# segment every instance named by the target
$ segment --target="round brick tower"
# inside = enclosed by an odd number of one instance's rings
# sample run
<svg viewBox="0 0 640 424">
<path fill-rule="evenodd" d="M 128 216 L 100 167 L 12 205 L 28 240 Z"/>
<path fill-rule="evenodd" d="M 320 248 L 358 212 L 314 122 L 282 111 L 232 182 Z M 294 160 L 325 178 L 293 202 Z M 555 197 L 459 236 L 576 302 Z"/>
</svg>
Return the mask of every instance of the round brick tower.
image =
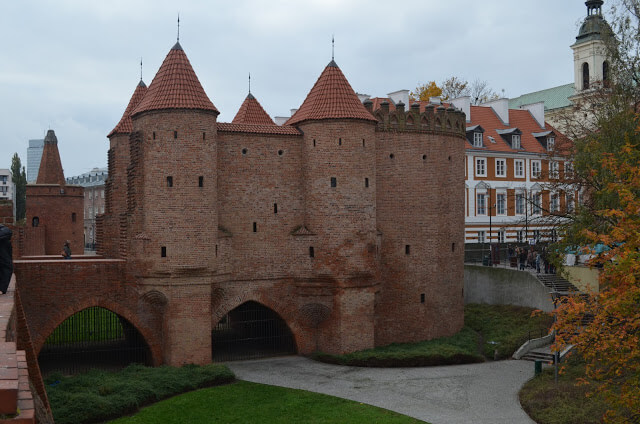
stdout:
<svg viewBox="0 0 640 424">
<path fill-rule="evenodd" d="M 174 365 L 186 363 L 206 363 L 211 361 L 211 316 L 210 293 L 211 277 L 216 268 L 216 250 L 218 227 L 217 186 L 217 135 L 216 120 L 219 113 L 204 91 L 182 47 L 177 42 L 168 54 L 142 100 L 132 113 L 133 129 L 130 140 L 130 164 L 128 168 L 127 208 L 130 215 L 128 226 L 129 245 L 128 256 L 131 271 L 143 287 L 161 292 L 168 299 L 165 314 L 165 362 Z"/>
<path fill-rule="evenodd" d="M 375 119 L 364 107 L 333 59 L 324 70 L 301 106 L 286 124 L 296 126 L 304 133 L 302 150 L 305 224 L 306 229 L 317 236 L 309 247 L 309 253 L 313 258 L 313 275 L 319 279 L 326 278 L 334 293 L 332 341 L 321 349 L 342 352 L 372 347 L 374 338 L 374 302 L 377 278 L 376 243 L 376 218 Z"/>
</svg>

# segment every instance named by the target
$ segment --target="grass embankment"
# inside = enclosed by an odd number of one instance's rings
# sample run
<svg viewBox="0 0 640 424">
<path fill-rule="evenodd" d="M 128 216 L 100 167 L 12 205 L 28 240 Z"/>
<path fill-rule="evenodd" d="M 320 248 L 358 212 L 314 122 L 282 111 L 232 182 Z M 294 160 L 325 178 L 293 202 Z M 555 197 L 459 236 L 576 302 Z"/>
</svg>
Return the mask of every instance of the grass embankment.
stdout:
<svg viewBox="0 0 640 424">
<path fill-rule="evenodd" d="M 109 424 L 135 424 L 230 423 L 256 424 L 273 423 L 312 423 L 316 424 L 351 423 L 357 424 L 386 423 L 392 424 L 423 423 L 422 421 L 379 408 L 331 396 L 298 390 L 241 381 L 233 384 L 205 389 L 171 398 L 144 409 L 132 416 L 120 418 Z"/>
<path fill-rule="evenodd" d="M 602 422 L 602 417 L 607 408 L 605 401 L 598 394 L 587 398 L 587 392 L 593 389 L 594 382 L 587 386 L 583 385 L 577 386 L 578 378 L 584 377 L 584 364 L 578 360 L 571 358 L 564 366 L 565 372 L 559 375 L 558 384 L 554 383 L 554 370 L 550 368 L 546 369 L 539 375 L 527 382 L 519 393 L 520 403 L 529 416 L 539 424 L 596 424 Z"/>
<path fill-rule="evenodd" d="M 330 363 L 355 366 L 388 367 L 403 367 L 445 365 L 482 362 L 488 359 L 502 359 L 510 357 L 527 338 L 530 331 L 538 337 L 541 328 L 545 335 L 552 322 L 552 318 L 546 315 L 531 316 L 533 309 L 519 306 L 470 304 L 465 306 L 465 325 L 461 331 L 453 336 L 415 343 L 396 343 L 386 346 L 340 355 L 335 355 L 319 352 L 312 355 L 313 359 Z"/>
<path fill-rule="evenodd" d="M 118 417 L 135 411 L 141 406 L 181 393 L 199 388 L 234 382 L 234 375 L 225 365 L 213 364 L 204 366 L 185 366 L 180 368 L 166 367 L 151 368 L 138 365 L 132 365 L 118 372 L 111 372 L 99 370 L 93 370 L 87 373 L 69 377 L 53 374 L 44 380 L 56 424 L 73 424 L 97 422 Z"/>
</svg>

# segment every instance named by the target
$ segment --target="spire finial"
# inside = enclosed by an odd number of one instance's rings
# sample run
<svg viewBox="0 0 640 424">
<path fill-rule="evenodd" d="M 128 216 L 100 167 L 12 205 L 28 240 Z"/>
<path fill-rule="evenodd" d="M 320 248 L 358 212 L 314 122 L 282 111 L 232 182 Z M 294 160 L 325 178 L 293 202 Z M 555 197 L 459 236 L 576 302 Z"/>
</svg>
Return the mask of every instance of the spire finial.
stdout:
<svg viewBox="0 0 640 424">
<path fill-rule="evenodd" d="M 143 67 L 143 61 L 141 56 L 140 65 L 140 78 L 141 82 L 143 79 L 143 75 L 142 71 Z"/>
<path fill-rule="evenodd" d="M 334 40 L 334 36 L 332 33 L 332 62 L 334 59 L 334 47 L 335 45 Z"/>
<path fill-rule="evenodd" d="M 249 89 L 249 94 L 251 94 L 251 76 L 249 71 L 248 83 Z"/>
<path fill-rule="evenodd" d="M 179 14 L 178 12 L 177 27 L 177 40 L 179 43 L 179 37 L 180 23 Z"/>
</svg>

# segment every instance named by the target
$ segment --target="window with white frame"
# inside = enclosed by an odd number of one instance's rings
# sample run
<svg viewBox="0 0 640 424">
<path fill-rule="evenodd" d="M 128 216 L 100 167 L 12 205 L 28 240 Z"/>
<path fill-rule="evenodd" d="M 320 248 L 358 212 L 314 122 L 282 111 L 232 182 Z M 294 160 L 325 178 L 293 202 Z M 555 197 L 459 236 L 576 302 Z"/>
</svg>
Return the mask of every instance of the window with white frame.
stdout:
<svg viewBox="0 0 640 424">
<path fill-rule="evenodd" d="M 541 174 L 541 161 L 539 160 L 532 160 L 531 163 L 531 174 L 532 178 L 540 178 Z"/>
<path fill-rule="evenodd" d="M 520 149 L 521 145 L 521 136 L 517 134 L 513 134 L 515 135 L 512 135 L 512 148 L 515 149 Z"/>
<path fill-rule="evenodd" d="M 496 171 L 496 177 L 506 177 L 506 159 L 495 159 Z"/>
<path fill-rule="evenodd" d="M 496 196 L 496 214 L 499 215 L 506 215 L 507 211 L 506 198 L 506 193 L 497 193 Z"/>
<path fill-rule="evenodd" d="M 535 215 L 541 215 L 542 213 L 542 194 L 540 193 L 533 193 L 532 196 L 532 214 Z"/>
<path fill-rule="evenodd" d="M 485 241 L 485 231 L 478 231 L 477 235 L 478 243 L 484 243 Z"/>
<path fill-rule="evenodd" d="M 569 213 L 573 213 L 574 211 L 574 199 L 572 194 L 570 193 L 566 193 L 566 212 Z"/>
<path fill-rule="evenodd" d="M 499 231 L 498 232 L 498 243 L 505 243 L 505 231 L 501 230 Z"/>
<path fill-rule="evenodd" d="M 541 240 L 541 235 L 540 230 L 534 230 L 533 233 L 533 237 L 536 242 Z"/>
<path fill-rule="evenodd" d="M 552 193 L 550 199 L 550 211 L 553 212 L 559 212 L 560 207 L 559 196 L 557 193 Z"/>
<path fill-rule="evenodd" d="M 485 215 L 487 214 L 486 201 L 486 194 L 484 193 L 477 193 L 476 200 L 476 215 Z"/>
<path fill-rule="evenodd" d="M 518 231 L 517 232 L 517 242 L 520 243 L 526 242 L 526 231 L 524 230 L 520 230 Z"/>
<path fill-rule="evenodd" d="M 553 151 L 555 146 L 555 137 L 551 137 L 553 136 L 547 138 L 547 151 Z"/>
<path fill-rule="evenodd" d="M 558 240 L 558 234 L 556 229 L 552 229 L 551 232 L 551 241 L 553 242 L 557 242 Z"/>
<path fill-rule="evenodd" d="M 476 147 L 483 147 L 483 133 L 478 131 L 473 133 L 473 146 Z"/>
<path fill-rule="evenodd" d="M 526 201 L 525 194 L 522 192 L 518 192 L 520 193 L 516 193 L 515 202 L 515 214 L 518 215 L 525 215 L 526 211 Z"/>
<path fill-rule="evenodd" d="M 514 174 L 516 178 L 524 178 L 525 176 L 524 160 L 520 159 L 516 159 L 515 161 L 514 159 Z"/>
<path fill-rule="evenodd" d="M 559 178 L 559 162 L 555 161 L 550 161 L 549 164 L 549 177 L 555 179 Z"/>
<path fill-rule="evenodd" d="M 486 170 L 486 158 L 476 158 L 476 173 L 475 171 L 476 176 L 485 176 L 487 175 Z"/>
<path fill-rule="evenodd" d="M 573 166 L 572 162 L 565 162 L 564 165 L 564 175 L 565 179 L 569 179 L 573 178 Z"/>
</svg>

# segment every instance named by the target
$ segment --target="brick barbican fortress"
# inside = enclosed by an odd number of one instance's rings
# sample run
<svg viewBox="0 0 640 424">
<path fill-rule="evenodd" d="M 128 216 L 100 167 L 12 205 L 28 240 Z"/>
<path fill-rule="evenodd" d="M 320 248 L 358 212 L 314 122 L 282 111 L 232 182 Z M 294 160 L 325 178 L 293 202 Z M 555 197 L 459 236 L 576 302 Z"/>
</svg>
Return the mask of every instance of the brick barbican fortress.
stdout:
<svg viewBox="0 0 640 424">
<path fill-rule="evenodd" d="M 391 109 L 384 101 L 376 111 L 371 101 L 362 103 L 333 59 L 323 71 L 298 110 L 282 125 L 276 125 L 250 93 L 231 123 L 216 122 L 219 112 L 203 89 L 181 45 L 174 44 L 149 87 L 139 83 L 119 123 L 108 136 L 110 142 L 105 213 L 97 218 L 98 255 L 123 264 L 124 272 L 114 274 L 117 279 L 126 278 L 126 295 L 112 294 L 112 311 L 121 303 L 134 313 L 128 317 L 136 327 L 146 322 L 155 364 L 209 363 L 212 359 L 212 330 L 236 308 L 248 302 L 256 302 L 276 313 L 288 326 L 299 354 L 315 352 L 343 353 L 398 342 L 412 342 L 455 334 L 463 326 L 463 270 L 465 113 L 452 107 L 413 101 L 407 109 L 400 101 Z M 58 189 L 78 198 L 67 204 L 82 210 L 82 193 L 71 193 L 75 186 L 64 186 L 64 177 L 59 183 L 30 186 L 27 217 L 31 237 L 50 237 L 32 224 L 35 195 L 45 196 Z M 73 237 L 72 245 L 82 246 L 82 217 L 66 235 L 47 242 L 46 254 L 58 254 L 64 239 Z M 48 148 L 57 157 L 57 141 L 51 131 Z M 53 209 L 66 216 L 72 212 L 62 204 Z M 108 281 L 110 272 L 100 272 L 98 279 Z M 30 265 L 19 267 L 27 280 Z M 47 335 L 38 335 L 36 351 Z M 59 157 L 53 167 L 62 175 Z M 106 262 L 95 267 L 117 266 Z"/>
</svg>

